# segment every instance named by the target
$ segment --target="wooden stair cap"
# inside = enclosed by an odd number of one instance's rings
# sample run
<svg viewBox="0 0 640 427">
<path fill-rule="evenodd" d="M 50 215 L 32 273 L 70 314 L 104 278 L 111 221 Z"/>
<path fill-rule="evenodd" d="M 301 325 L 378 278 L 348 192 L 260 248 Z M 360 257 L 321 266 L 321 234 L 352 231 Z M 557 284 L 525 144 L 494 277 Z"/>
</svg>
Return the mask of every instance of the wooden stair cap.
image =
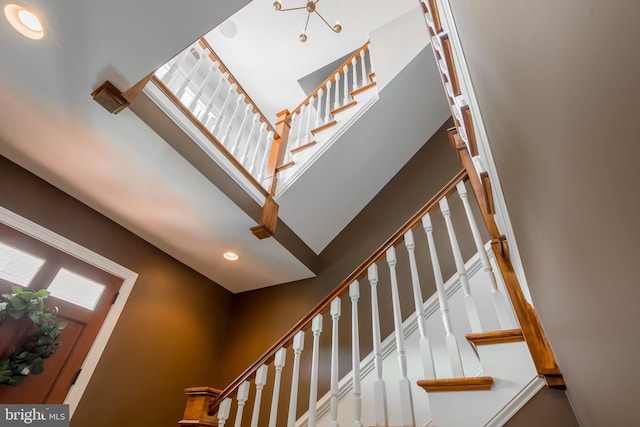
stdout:
<svg viewBox="0 0 640 427">
<path fill-rule="evenodd" d="M 487 332 L 466 334 L 465 336 L 467 340 L 475 346 L 484 345 L 524 341 L 524 338 L 521 329 L 510 329 L 508 330 L 504 330 Z"/>
<path fill-rule="evenodd" d="M 481 377 L 449 378 L 445 379 L 436 379 L 418 380 L 417 385 L 428 392 L 443 392 L 466 391 L 491 390 L 493 382 L 493 378 L 488 376 L 483 376 Z"/>
</svg>

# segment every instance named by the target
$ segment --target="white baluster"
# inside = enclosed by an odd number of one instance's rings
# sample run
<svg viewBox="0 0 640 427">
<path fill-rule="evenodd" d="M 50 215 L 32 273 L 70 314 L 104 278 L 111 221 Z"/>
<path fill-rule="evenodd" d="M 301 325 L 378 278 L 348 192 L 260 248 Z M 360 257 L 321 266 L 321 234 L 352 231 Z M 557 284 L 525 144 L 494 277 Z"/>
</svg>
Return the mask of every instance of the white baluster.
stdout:
<svg viewBox="0 0 640 427">
<path fill-rule="evenodd" d="M 407 249 L 409 258 L 415 307 L 420 336 L 419 343 L 423 365 L 423 371 L 425 379 L 436 378 L 433 359 L 431 346 L 427 334 L 426 325 L 427 317 L 424 308 L 424 304 L 418 272 L 415 254 L 415 242 L 412 230 L 408 230 L 404 235 L 405 245 Z"/>
<path fill-rule="evenodd" d="M 343 105 L 345 105 L 349 103 L 350 98 L 349 94 L 348 73 L 348 69 L 349 69 L 348 65 L 344 65 L 343 70 L 343 81 L 344 79 L 343 88 L 344 92 L 343 99 Z"/>
<path fill-rule="evenodd" d="M 356 279 L 349 287 L 349 294 L 352 304 L 352 378 L 354 418 L 353 425 L 355 427 L 362 427 L 361 418 L 361 382 L 359 340 L 358 309 L 358 300 L 360 296 L 359 283 Z"/>
<path fill-rule="evenodd" d="M 323 316 L 319 313 L 312 321 L 313 344 L 312 357 L 311 377 L 310 386 L 309 400 L 308 423 L 308 427 L 315 427 L 316 423 L 317 392 L 318 380 L 318 370 L 319 348 L 319 338 L 322 331 L 322 326 Z"/>
<path fill-rule="evenodd" d="M 239 386 L 236 399 L 237 401 L 237 408 L 235 420 L 234 427 L 241 427 L 242 423 L 243 410 L 249 395 L 250 384 L 247 380 Z"/>
<path fill-rule="evenodd" d="M 459 349 L 456 338 L 453 334 L 450 317 L 450 311 L 445 290 L 441 271 L 433 235 L 433 229 L 429 213 L 423 216 L 422 221 L 423 227 L 427 235 L 436 286 L 440 309 L 446 334 L 445 338 L 452 370 L 453 377 L 464 377 L 464 373 L 460 357 Z"/>
<path fill-rule="evenodd" d="M 260 152 L 261 145 L 263 144 L 263 141 L 266 136 L 266 122 L 261 122 L 260 128 L 258 132 L 258 136 L 257 140 L 255 144 L 255 149 L 253 153 L 251 163 L 249 169 L 250 172 L 255 178 L 256 174 L 255 167 L 258 161 L 258 156 Z"/>
<path fill-rule="evenodd" d="M 173 61 L 167 73 L 163 76 L 162 81 L 167 87 L 173 90 L 173 84 L 174 84 L 178 74 L 177 72 L 184 64 L 188 58 L 192 51 L 192 47 L 189 47 L 181 52 Z"/>
<path fill-rule="evenodd" d="M 234 122 L 243 103 L 244 95 L 240 95 L 237 99 L 235 108 L 229 120 L 226 125 L 222 138 L 219 140 L 224 146 L 226 141 L 232 127 L 233 122 Z"/>
<path fill-rule="evenodd" d="M 312 117 L 315 110 L 314 107 L 315 97 L 311 97 L 309 100 L 308 108 L 307 121 L 305 135 L 305 139 L 304 143 L 308 143 L 312 141 L 313 136 L 311 132 L 312 128 Z"/>
<path fill-rule="evenodd" d="M 218 427 L 224 427 L 225 424 L 228 419 L 230 414 L 231 404 L 231 398 L 225 398 L 221 403 L 218 409 L 217 418 L 218 416 Z"/>
<path fill-rule="evenodd" d="M 259 120 L 259 115 L 254 113 L 251 127 L 248 136 L 247 135 L 245 146 L 242 154 L 240 158 L 240 161 L 249 171 L 251 167 L 247 167 L 246 162 L 250 147 L 257 148 L 257 141 L 253 141 L 256 126 Z"/>
<path fill-rule="evenodd" d="M 317 113 L 315 127 L 317 128 L 321 126 L 323 124 L 322 119 L 322 102 L 324 91 L 322 88 L 318 90 L 318 94 Z"/>
<path fill-rule="evenodd" d="M 175 90 L 175 94 L 178 99 L 181 99 L 187 87 L 191 82 L 192 77 L 199 68 L 206 58 L 208 58 L 208 52 L 205 48 L 201 53 L 199 57 L 196 62 L 192 68 L 187 74 L 184 81 L 180 86 L 176 92 Z"/>
<path fill-rule="evenodd" d="M 286 359 L 286 348 L 281 348 L 276 354 L 274 359 L 275 375 L 272 399 L 270 411 L 269 427 L 276 427 L 277 418 L 278 412 L 278 406 L 282 371 L 285 365 Z"/>
<path fill-rule="evenodd" d="M 256 395 L 254 401 L 254 405 L 252 415 L 251 423 L 250 427 L 257 427 L 259 418 L 261 401 L 263 389 L 267 381 L 267 377 L 268 369 L 267 365 L 263 365 L 257 370 L 255 379 L 256 391 Z"/>
<path fill-rule="evenodd" d="M 304 347 L 304 338 L 305 334 L 304 331 L 299 331 L 294 337 L 293 342 L 294 360 L 289 407 L 287 427 L 295 427 L 297 406 L 298 389 L 300 368 L 300 359 L 301 353 Z"/>
<path fill-rule="evenodd" d="M 193 99 L 190 103 L 188 107 L 189 111 L 193 112 L 204 92 L 205 91 L 210 80 L 215 73 L 217 63 L 213 62 L 210 66 L 208 71 L 205 77 L 199 86 L 195 94 Z"/>
<path fill-rule="evenodd" d="M 360 56 L 361 60 L 361 66 L 362 82 L 362 86 L 365 86 L 368 82 L 366 68 L 366 61 L 365 63 L 366 58 L 366 54 L 367 50 L 362 48 Z"/>
<path fill-rule="evenodd" d="M 330 397 L 331 395 L 330 405 L 331 421 L 328 427 L 339 427 L 339 423 L 337 422 L 339 398 L 339 390 L 338 386 L 339 376 L 339 368 L 338 364 L 339 358 L 339 341 L 338 322 L 341 315 L 341 300 L 337 297 L 331 302 L 330 311 L 332 322 L 332 337 L 331 360 L 331 376 Z"/>
<path fill-rule="evenodd" d="M 326 104 L 325 109 L 326 107 L 324 122 L 325 124 L 329 122 L 331 117 L 331 91 L 332 83 L 330 79 L 327 83 L 326 88 Z"/>
<path fill-rule="evenodd" d="M 358 57 L 354 56 L 351 61 L 352 65 L 352 79 L 353 77 L 352 91 L 354 91 L 359 88 L 358 87 L 357 67 L 357 58 Z"/>
<path fill-rule="evenodd" d="M 368 269 L 368 279 L 370 283 L 371 289 L 372 321 L 372 331 L 374 358 L 376 373 L 376 379 L 374 382 L 374 400 L 375 422 L 377 426 L 384 426 L 388 425 L 386 386 L 383 377 L 383 361 L 382 357 L 379 313 L 377 287 L 378 281 L 378 270 L 376 264 L 372 264 Z"/>
<path fill-rule="evenodd" d="M 516 327 L 510 317 L 508 307 L 503 296 L 499 291 L 494 273 L 481 238 L 480 231 L 476 222 L 468 199 L 467 192 L 464 182 L 460 181 L 456 186 L 459 196 L 462 201 L 475 244 L 482 263 L 485 274 L 490 283 L 492 299 L 500 325 L 504 329 L 510 329 Z"/>
<path fill-rule="evenodd" d="M 217 139 L 218 133 L 221 129 L 222 123 L 225 117 L 225 110 L 227 109 L 232 97 L 235 92 L 236 86 L 235 84 L 231 84 L 228 90 L 227 96 L 226 97 L 221 108 L 215 124 L 213 128 L 212 127 L 211 132 Z"/>
<path fill-rule="evenodd" d="M 247 120 L 251 115 L 252 104 L 247 102 L 242 119 L 237 131 L 236 136 L 232 145 L 230 151 L 233 156 L 237 158 L 240 157 L 236 153 L 243 131 L 246 125 Z"/>
<path fill-rule="evenodd" d="M 226 78 L 226 73 L 222 73 L 219 78 L 215 89 L 208 102 L 206 108 L 203 113 L 199 118 L 203 123 L 208 130 L 209 126 L 209 119 L 208 117 L 214 105 L 217 98 Z"/>
<path fill-rule="evenodd" d="M 267 161 L 270 153 L 270 149 L 273 141 L 274 135 L 273 131 L 270 130 L 267 134 L 267 137 L 264 144 L 264 151 L 260 169 L 257 174 L 256 178 L 260 183 L 263 178 L 266 171 Z"/>
<path fill-rule="evenodd" d="M 304 122 L 303 118 L 307 108 L 306 104 L 303 104 L 299 112 L 296 116 L 296 122 L 295 124 L 297 128 L 297 137 L 293 145 L 289 148 L 288 152 L 289 151 L 302 145 L 304 128 Z"/>
<path fill-rule="evenodd" d="M 340 95 L 339 91 L 340 87 L 340 82 L 341 76 L 339 72 L 338 71 L 335 75 L 335 87 L 334 91 L 335 97 L 333 109 L 337 109 L 341 106 L 340 103 Z"/>
<path fill-rule="evenodd" d="M 395 249 L 392 245 L 386 252 L 386 259 L 389 266 L 391 283 L 393 312 L 397 354 L 400 368 L 399 391 L 399 396 L 403 422 L 403 426 L 416 426 L 412 400 L 411 384 L 407 376 L 407 365 L 404 338 L 402 327 L 402 318 L 396 270 L 397 261 Z"/>
<path fill-rule="evenodd" d="M 482 328 L 480 319 L 476 305 L 471 294 L 470 286 L 462 255 L 456 236 L 451 217 L 450 210 L 446 196 L 439 201 L 440 209 L 444 217 L 458 275 L 464 295 L 464 301 L 468 319 L 471 327 L 471 331 L 475 333 L 482 332 Z"/>
</svg>

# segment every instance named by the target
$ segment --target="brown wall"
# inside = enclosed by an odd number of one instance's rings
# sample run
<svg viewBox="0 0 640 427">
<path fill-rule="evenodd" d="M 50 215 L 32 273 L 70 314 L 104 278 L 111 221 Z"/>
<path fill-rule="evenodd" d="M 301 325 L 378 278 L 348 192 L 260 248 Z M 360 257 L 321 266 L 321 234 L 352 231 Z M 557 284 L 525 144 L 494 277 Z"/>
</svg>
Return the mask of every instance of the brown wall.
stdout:
<svg viewBox="0 0 640 427">
<path fill-rule="evenodd" d="M 568 400 L 565 392 L 563 391 L 544 388 L 535 396 L 517 413 L 504 425 L 507 427 L 537 427 L 541 426 L 548 427 L 575 427 L 579 426 Z"/>
<path fill-rule="evenodd" d="M 218 353 L 223 346 L 233 296 L 229 292 L 144 241 L 108 219 L 0 156 L 0 205 L 82 245 L 134 271 L 139 275 L 134 288 L 71 422 L 73 427 L 154 426 L 171 426 L 181 419 L 185 401 L 183 388 L 204 383 L 217 384 L 220 380 Z"/>
</svg>

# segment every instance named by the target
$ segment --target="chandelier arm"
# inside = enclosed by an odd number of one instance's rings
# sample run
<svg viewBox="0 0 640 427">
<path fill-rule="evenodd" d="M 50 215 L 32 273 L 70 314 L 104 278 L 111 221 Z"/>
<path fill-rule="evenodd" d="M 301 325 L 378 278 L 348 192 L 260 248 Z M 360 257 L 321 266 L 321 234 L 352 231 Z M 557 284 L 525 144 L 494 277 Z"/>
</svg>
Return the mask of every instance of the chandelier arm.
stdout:
<svg viewBox="0 0 640 427">
<path fill-rule="evenodd" d="M 325 19 L 321 14 L 316 11 L 314 11 L 321 19 L 334 33 L 338 33 Z"/>
<path fill-rule="evenodd" d="M 296 10 L 306 9 L 306 7 L 304 6 L 302 7 L 289 8 L 283 9 L 278 9 L 275 11 L 282 12 Z"/>
<path fill-rule="evenodd" d="M 305 26 L 303 32 L 306 33 L 306 32 L 310 18 L 311 12 L 309 12 L 306 20 Z"/>
</svg>

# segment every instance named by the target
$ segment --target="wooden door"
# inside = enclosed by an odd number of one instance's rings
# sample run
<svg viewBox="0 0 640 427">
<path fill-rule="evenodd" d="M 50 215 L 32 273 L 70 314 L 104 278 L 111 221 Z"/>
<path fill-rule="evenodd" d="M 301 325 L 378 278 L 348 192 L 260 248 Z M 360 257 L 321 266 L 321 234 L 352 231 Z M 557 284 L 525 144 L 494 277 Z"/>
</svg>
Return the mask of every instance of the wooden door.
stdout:
<svg viewBox="0 0 640 427">
<path fill-rule="evenodd" d="M 46 260 L 29 284 L 28 289 L 36 290 L 48 288 L 61 271 L 68 272 L 104 286 L 95 306 L 91 309 L 51 296 L 47 299 L 46 306 L 50 308 L 58 307 L 58 320 L 68 322 L 61 334 L 61 346 L 53 356 L 45 360 L 44 371 L 38 375 L 29 375 L 19 387 L 0 385 L 0 403 L 62 403 L 79 372 L 82 364 L 93 343 L 108 312 L 116 297 L 122 283 L 122 279 L 105 272 L 74 257 L 0 223 L 0 242 Z M 0 291 L 6 294 L 14 283 L 0 278 Z"/>
</svg>

